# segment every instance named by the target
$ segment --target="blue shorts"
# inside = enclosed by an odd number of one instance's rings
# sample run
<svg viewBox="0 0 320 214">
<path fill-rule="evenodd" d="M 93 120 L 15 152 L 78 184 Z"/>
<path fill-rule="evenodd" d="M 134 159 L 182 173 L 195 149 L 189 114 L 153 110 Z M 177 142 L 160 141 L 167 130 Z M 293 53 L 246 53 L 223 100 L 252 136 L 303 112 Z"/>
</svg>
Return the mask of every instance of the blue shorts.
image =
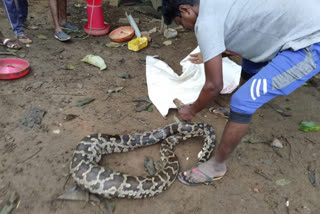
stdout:
<svg viewBox="0 0 320 214">
<path fill-rule="evenodd" d="M 242 77 L 246 77 L 249 80 L 234 93 L 231 100 L 230 113 L 229 120 L 239 123 L 249 123 L 251 120 L 252 114 L 260 107 L 272 99 L 279 95 L 288 95 L 320 71 L 320 43 L 316 43 L 306 48 L 295 51 L 287 50 L 280 52 L 270 63 L 254 63 L 247 60 L 243 60 L 243 68 Z"/>
</svg>

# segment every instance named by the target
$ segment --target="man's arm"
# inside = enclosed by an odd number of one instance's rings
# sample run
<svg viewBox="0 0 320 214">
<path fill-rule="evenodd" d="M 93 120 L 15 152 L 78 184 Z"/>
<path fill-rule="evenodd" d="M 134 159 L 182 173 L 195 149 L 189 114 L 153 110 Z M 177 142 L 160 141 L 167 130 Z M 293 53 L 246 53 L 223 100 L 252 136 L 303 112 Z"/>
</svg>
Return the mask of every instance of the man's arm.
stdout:
<svg viewBox="0 0 320 214">
<path fill-rule="evenodd" d="M 185 106 L 179 110 L 179 113 L 180 119 L 185 120 L 183 121 L 191 120 L 195 115 L 197 113 L 207 106 L 207 104 L 215 98 L 223 88 L 222 64 L 222 55 L 220 54 L 205 63 L 205 70 L 206 80 L 204 85 L 197 100 L 191 105 L 187 106 Z"/>
</svg>

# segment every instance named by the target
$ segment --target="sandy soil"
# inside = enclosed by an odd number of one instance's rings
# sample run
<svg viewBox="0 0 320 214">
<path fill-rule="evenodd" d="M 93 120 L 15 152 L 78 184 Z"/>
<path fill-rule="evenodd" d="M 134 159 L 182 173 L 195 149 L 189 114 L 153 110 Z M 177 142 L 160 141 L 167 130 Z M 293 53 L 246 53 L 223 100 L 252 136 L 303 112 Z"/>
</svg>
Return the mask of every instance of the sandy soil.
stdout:
<svg viewBox="0 0 320 214">
<path fill-rule="evenodd" d="M 249 214 L 301 213 L 312 214 L 320 213 L 320 191 L 310 183 L 308 176 L 310 170 L 315 170 L 320 177 L 320 132 L 305 133 L 298 130 L 300 120 L 312 120 L 320 123 L 320 85 L 318 79 L 313 79 L 309 87 L 303 86 L 289 96 L 276 98 L 269 104 L 264 106 L 255 114 L 247 137 L 252 140 L 241 143 L 228 162 L 228 171 L 225 177 L 211 186 L 188 187 L 176 181 L 170 189 L 156 197 L 142 200 L 120 199 L 98 203 L 74 202 L 55 199 L 75 184 L 72 179 L 67 180 L 70 160 L 73 150 L 81 139 L 88 134 L 95 133 L 123 134 L 150 130 L 174 122 L 175 110 L 171 110 L 167 118 L 163 118 L 153 105 L 153 112 L 143 111 L 137 113 L 135 99 L 148 95 L 145 74 L 145 56 L 150 55 L 157 55 L 176 70 L 180 70 L 179 61 L 197 45 L 193 32 L 180 31 L 178 38 L 173 40 L 173 45 L 166 47 L 161 44 L 166 39 L 158 33 L 152 34 L 153 40 L 149 47 L 137 53 L 129 51 L 127 47 L 109 48 L 104 45 L 109 42 L 108 36 L 96 37 L 92 36 L 86 39 L 74 38 L 70 43 L 62 43 L 53 38 L 53 27 L 47 1 L 30 0 L 30 13 L 33 22 L 39 24 L 40 30 L 25 32 L 35 41 L 29 48 L 25 47 L 17 53 L 31 63 L 31 72 L 23 78 L 12 81 L 0 81 L 0 202 L 4 203 L 12 192 L 17 192 L 20 197 L 19 207 L 13 213 L 67 213 L 109 213 L 105 207 L 110 203 L 115 205 L 114 213 L 213 213 L 226 214 L 230 213 Z M 116 154 L 102 160 L 102 165 L 136 175 L 146 174 L 143 166 L 144 156 L 152 156 L 155 160 L 159 159 L 159 144 L 124 154 Z M 196 156 L 201 147 L 202 139 L 191 139 L 177 146 L 176 151 L 183 170 L 196 164 Z M 69 0 L 69 20 L 80 27 L 86 23 L 80 20 L 86 18 L 85 1 Z M 215 128 L 219 142 L 226 120 L 212 115 L 206 108 L 195 117 L 193 121 L 210 123 Z M 107 2 L 103 2 L 105 21 L 109 22 L 112 29 L 119 27 L 118 18 L 125 17 L 124 11 L 132 10 L 128 7 L 110 8 Z M 46 112 L 40 124 L 29 129 L 21 125 L 27 111 L 36 107 Z M 88 54 L 100 55 L 107 62 L 108 69 L 103 71 L 79 61 Z M 143 31 L 161 25 L 157 22 L 150 22 L 152 16 L 134 12 L 132 16 L 140 18 L 139 26 Z M 0 29 L 5 35 L 13 37 L 3 9 L 0 7 Z M 82 107 L 76 107 L 77 101 L 93 97 L 95 101 Z M 230 100 L 230 96 L 223 96 L 211 105 L 226 105 Z M 271 148 L 270 143 L 277 137 L 284 145 L 282 149 Z M 125 87 L 118 93 L 114 93 L 105 100 L 107 90 L 116 87 Z M 278 113 L 279 107 L 289 112 L 291 116 L 285 117 Z M 132 79 L 123 79 L 118 76 L 122 73 L 130 74 Z M 66 115 L 77 115 L 75 119 L 66 121 Z M 47 36 L 48 40 L 42 40 L 37 37 L 42 34 Z M 276 184 L 283 179 L 288 183 L 283 186 Z M 75 66 L 74 70 L 64 69 L 69 64 Z M 74 7 L 75 3 L 80 3 L 82 7 Z M 288 199 L 290 203 L 288 209 L 285 204 Z M 72 36 L 82 36 L 81 32 Z M 0 51 L 7 51 L 3 46 Z"/>
</svg>

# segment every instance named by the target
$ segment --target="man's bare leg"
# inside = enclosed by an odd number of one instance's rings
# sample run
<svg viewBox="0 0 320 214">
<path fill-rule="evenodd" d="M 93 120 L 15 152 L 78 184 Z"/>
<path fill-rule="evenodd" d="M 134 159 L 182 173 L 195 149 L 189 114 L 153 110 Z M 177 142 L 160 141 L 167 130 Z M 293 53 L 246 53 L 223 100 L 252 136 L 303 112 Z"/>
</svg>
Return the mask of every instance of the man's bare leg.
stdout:
<svg viewBox="0 0 320 214">
<path fill-rule="evenodd" d="M 226 125 L 222 137 L 221 142 L 217 148 L 214 155 L 211 159 L 204 163 L 200 164 L 197 168 L 203 172 L 207 175 L 212 178 L 217 177 L 221 177 L 226 173 L 227 169 L 226 165 L 226 161 L 239 143 L 242 137 L 247 133 L 250 124 L 242 124 L 229 121 Z M 206 181 L 206 178 L 196 173 L 194 173 L 190 170 L 183 172 L 183 174 L 187 181 L 195 183 L 200 183 Z"/>
<path fill-rule="evenodd" d="M 57 0 L 58 4 L 57 9 L 58 7 L 58 18 L 60 26 L 62 26 L 66 25 L 67 21 L 67 0 Z"/>
<path fill-rule="evenodd" d="M 53 20 L 54 24 L 55 30 L 56 33 L 61 31 L 62 30 L 59 24 L 58 15 L 58 3 L 57 1 L 59 0 L 49 0 L 49 4 Z"/>
</svg>

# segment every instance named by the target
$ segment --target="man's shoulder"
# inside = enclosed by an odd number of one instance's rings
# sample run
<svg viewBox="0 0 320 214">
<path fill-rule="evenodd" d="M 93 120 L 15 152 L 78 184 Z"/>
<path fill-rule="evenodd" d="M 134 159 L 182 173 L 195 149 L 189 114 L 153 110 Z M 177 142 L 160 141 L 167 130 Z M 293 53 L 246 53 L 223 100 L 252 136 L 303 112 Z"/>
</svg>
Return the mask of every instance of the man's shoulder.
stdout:
<svg viewBox="0 0 320 214">
<path fill-rule="evenodd" d="M 210 24 L 211 22 L 211 26 L 213 26 L 217 24 L 220 25 L 220 23 L 224 23 L 227 17 L 229 12 L 233 6 L 235 1 L 237 0 L 201 0 L 200 3 L 199 15 L 198 16 L 199 21 L 197 20 L 198 24 L 205 25 Z"/>
<path fill-rule="evenodd" d="M 206 14 L 209 15 L 213 15 L 221 13 L 219 12 L 227 11 L 231 8 L 236 1 L 237 0 L 201 0 L 200 3 L 200 12 L 203 11 L 214 11 L 215 13 Z"/>
</svg>

